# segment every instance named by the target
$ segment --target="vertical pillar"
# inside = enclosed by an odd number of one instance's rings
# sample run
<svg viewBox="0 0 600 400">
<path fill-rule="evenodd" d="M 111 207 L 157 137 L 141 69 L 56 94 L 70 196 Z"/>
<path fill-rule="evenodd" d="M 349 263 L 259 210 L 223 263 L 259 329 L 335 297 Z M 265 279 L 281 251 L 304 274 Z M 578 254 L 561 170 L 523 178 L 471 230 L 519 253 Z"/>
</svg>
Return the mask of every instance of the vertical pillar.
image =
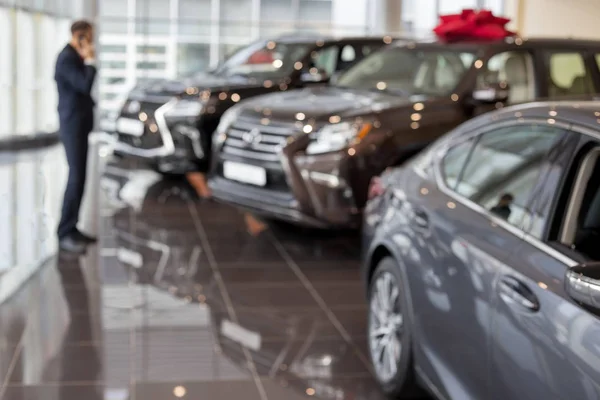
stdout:
<svg viewBox="0 0 600 400">
<path fill-rule="evenodd" d="M 90 134 L 89 143 L 88 159 L 87 164 L 86 189 L 83 203 L 81 208 L 80 217 L 81 230 L 92 235 L 97 236 L 99 231 L 98 226 L 100 214 L 99 209 L 101 205 L 99 199 L 97 187 L 100 188 L 100 171 L 104 169 L 105 155 L 100 154 L 102 150 L 106 154 L 105 144 L 103 144 L 104 138 L 99 134 Z"/>
<path fill-rule="evenodd" d="M 251 36 L 253 41 L 258 39 L 261 34 L 260 18 L 261 6 L 261 0 L 252 0 L 251 22 L 252 26 L 251 27 Z"/>
<path fill-rule="evenodd" d="M 179 51 L 178 38 L 179 33 L 178 29 L 179 13 L 179 0 L 170 0 L 169 6 L 169 39 L 166 45 L 166 75 L 170 78 L 174 78 L 178 75 L 179 71 L 177 67 L 178 63 L 178 55 Z"/>
<path fill-rule="evenodd" d="M 385 33 L 394 34 L 399 34 L 403 32 L 402 13 L 402 0 L 385 0 L 384 18 Z"/>
<path fill-rule="evenodd" d="M 90 189 L 99 183 L 93 181 L 96 174 L 97 160 L 98 156 L 97 151 L 97 147 L 94 143 L 94 135 L 90 135 L 90 145 L 88 153 L 88 164 L 86 181 L 87 188 L 82 205 L 82 209 L 80 214 L 83 218 L 80 219 L 83 230 L 91 234 L 96 235 L 98 230 L 98 209 L 99 205 L 98 200 L 95 196 L 90 195 L 91 191 Z M 77 2 L 79 6 L 79 15 L 83 18 L 96 22 L 96 26 L 100 29 L 99 18 L 99 5 L 97 0 L 82 0 Z M 93 91 L 93 95 L 97 100 L 99 95 L 98 86 L 97 82 Z M 98 44 L 99 36 L 99 29 L 95 29 L 95 43 Z M 98 119 L 98 112 L 96 116 Z"/>
<path fill-rule="evenodd" d="M 302 27 L 302 21 L 299 20 L 299 13 L 300 5 L 299 0 L 291 0 L 291 13 L 292 19 L 294 22 L 294 28 L 293 30 L 295 31 Z"/>
<path fill-rule="evenodd" d="M 95 20 L 99 13 L 99 5 L 97 0 L 75 0 L 68 3 L 72 6 L 71 11 L 71 15 L 72 19 L 82 19 Z"/>
<path fill-rule="evenodd" d="M 366 0 L 368 12 L 366 13 L 369 17 L 364 23 L 368 25 L 369 34 L 378 35 L 388 34 L 395 35 L 404 33 L 403 12 L 403 1 L 412 1 L 410 0 Z M 338 0 L 341 4 L 343 0 Z"/>
<path fill-rule="evenodd" d="M 210 47 L 210 66 L 215 67 L 219 63 L 220 49 L 220 0 L 211 0 L 211 12 Z"/>
<path fill-rule="evenodd" d="M 526 13 L 526 1 L 524 0 L 516 0 L 516 21 L 517 32 L 523 33 L 525 29 Z"/>
<path fill-rule="evenodd" d="M 127 79 L 126 83 L 128 87 L 133 87 L 137 82 L 137 67 L 136 69 L 137 55 L 136 30 L 136 0 L 123 0 L 127 2 L 127 25 L 126 52 L 127 56 L 126 67 L 126 73 Z"/>
<path fill-rule="evenodd" d="M 18 43 L 17 39 L 18 35 L 17 26 L 17 12 L 14 8 L 10 10 L 10 18 L 11 22 L 10 29 L 9 38 L 11 49 L 10 53 L 11 65 L 10 73 L 11 77 L 10 90 L 10 98 L 12 106 L 11 108 L 12 114 L 10 117 L 12 123 L 10 127 L 9 135 L 12 135 L 16 133 L 17 119 L 17 85 L 18 79 L 17 70 L 17 61 Z"/>
<path fill-rule="evenodd" d="M 520 34 L 524 34 L 525 24 L 526 4 L 526 0 L 505 0 L 504 5 L 504 13 L 511 21 L 508 27 L 509 29 L 517 31 Z"/>
<path fill-rule="evenodd" d="M 366 12 L 371 8 L 369 4 L 378 0 L 332 0 L 332 17 L 331 22 L 334 35 L 360 35 L 365 33 L 370 28 L 371 22 L 367 19 L 371 12 Z"/>
<path fill-rule="evenodd" d="M 519 0 L 504 0 L 503 15 L 511 20 L 507 27 L 507 28 L 511 30 L 516 31 L 520 34 L 522 34 L 519 28 L 520 23 L 522 24 L 521 18 L 519 18 L 519 7 L 523 2 Z"/>
</svg>

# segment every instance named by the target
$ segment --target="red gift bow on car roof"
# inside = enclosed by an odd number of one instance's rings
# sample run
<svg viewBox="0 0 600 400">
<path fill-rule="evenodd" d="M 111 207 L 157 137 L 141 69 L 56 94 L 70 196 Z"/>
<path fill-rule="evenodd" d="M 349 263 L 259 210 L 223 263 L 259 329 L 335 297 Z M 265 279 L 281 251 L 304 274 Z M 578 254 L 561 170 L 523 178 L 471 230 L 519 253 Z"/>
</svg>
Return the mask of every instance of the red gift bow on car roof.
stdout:
<svg viewBox="0 0 600 400">
<path fill-rule="evenodd" d="M 468 39 L 497 40 L 516 35 L 517 34 L 506 29 L 505 26 L 511 20 L 506 18 L 494 16 L 492 12 L 488 10 L 483 10 L 477 11 L 470 9 L 465 9 L 459 14 L 441 15 L 439 25 L 433 30 L 439 39 L 446 41 L 455 41 Z"/>
</svg>

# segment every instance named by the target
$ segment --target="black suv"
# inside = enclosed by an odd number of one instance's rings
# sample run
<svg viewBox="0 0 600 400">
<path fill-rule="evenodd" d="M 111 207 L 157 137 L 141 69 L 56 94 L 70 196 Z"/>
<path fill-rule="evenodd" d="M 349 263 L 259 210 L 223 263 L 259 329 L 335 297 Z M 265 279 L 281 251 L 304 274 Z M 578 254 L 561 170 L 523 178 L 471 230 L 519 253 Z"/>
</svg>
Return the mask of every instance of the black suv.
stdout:
<svg viewBox="0 0 600 400">
<path fill-rule="evenodd" d="M 161 171 L 167 173 L 183 173 L 195 170 L 206 170 L 209 164 L 211 137 L 225 111 L 240 101 L 257 95 L 313 85 L 325 84 L 338 72 L 346 69 L 370 53 L 392 42 L 391 37 L 331 39 L 287 36 L 274 40 L 256 42 L 237 51 L 214 70 L 180 81 L 150 82 L 133 90 L 124 105 L 116 122 L 116 134 L 118 138 L 115 148 L 115 154 L 133 156 L 144 159 Z"/>
<path fill-rule="evenodd" d="M 449 43 L 430 42 L 398 43 L 373 54 L 352 67 L 328 87 L 310 88 L 256 97 L 230 109 L 224 116 L 216 134 L 210 185 L 216 199 L 270 216 L 304 224 L 325 227 L 352 227 L 360 224 L 360 215 L 366 201 L 370 179 L 388 167 L 400 164 L 440 136 L 474 115 L 509 104 L 528 102 L 543 98 L 558 99 L 590 99 L 600 92 L 600 74 L 597 62 L 600 58 L 600 42 L 590 41 L 509 38 L 501 41 Z"/>
</svg>

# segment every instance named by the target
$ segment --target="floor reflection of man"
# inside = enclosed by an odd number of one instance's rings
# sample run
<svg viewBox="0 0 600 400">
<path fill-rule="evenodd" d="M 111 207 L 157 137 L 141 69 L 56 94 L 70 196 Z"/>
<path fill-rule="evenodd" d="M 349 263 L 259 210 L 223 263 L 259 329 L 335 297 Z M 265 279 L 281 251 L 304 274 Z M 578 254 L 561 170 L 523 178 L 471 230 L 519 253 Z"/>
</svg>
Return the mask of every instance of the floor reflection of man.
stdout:
<svg viewBox="0 0 600 400">
<path fill-rule="evenodd" d="M 60 264 L 59 272 L 62 281 L 76 282 L 80 286 L 80 290 L 65 290 L 65 297 L 71 316 L 78 316 L 73 318 L 64 338 L 60 368 L 55 373 L 60 375 L 56 378 L 61 382 L 95 382 L 103 379 L 103 369 L 102 360 L 95 345 L 74 345 L 92 341 L 94 337 L 92 324 L 90 304 L 90 290 L 84 277 L 82 260 L 69 260 L 63 258 L 59 260 Z M 86 393 L 86 400 L 102 400 L 104 396 L 101 390 L 93 389 Z M 58 391 L 60 400 L 69 398 L 71 389 L 66 385 L 61 385 Z M 81 364 L 76 364 L 73 360 L 80 360 Z"/>
<path fill-rule="evenodd" d="M 507 193 L 502 195 L 497 205 L 493 207 L 490 211 L 496 215 L 506 220 L 510 217 L 511 211 L 510 205 L 513 203 L 514 198 L 511 194 Z"/>
</svg>

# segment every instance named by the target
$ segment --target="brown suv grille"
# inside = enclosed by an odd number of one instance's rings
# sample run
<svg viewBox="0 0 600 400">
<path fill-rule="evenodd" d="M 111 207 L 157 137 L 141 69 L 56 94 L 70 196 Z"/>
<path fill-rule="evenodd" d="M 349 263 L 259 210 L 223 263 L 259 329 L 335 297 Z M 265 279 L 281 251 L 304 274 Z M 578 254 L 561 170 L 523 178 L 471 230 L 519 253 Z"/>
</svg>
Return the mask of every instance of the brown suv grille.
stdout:
<svg viewBox="0 0 600 400">
<path fill-rule="evenodd" d="M 298 131 L 294 124 L 280 124 L 272 123 L 268 125 L 261 124 L 260 121 L 255 121 L 244 119 L 238 119 L 230 128 L 222 151 L 226 154 L 258 161 L 279 162 L 279 151 L 285 144 L 288 138 Z"/>
</svg>

